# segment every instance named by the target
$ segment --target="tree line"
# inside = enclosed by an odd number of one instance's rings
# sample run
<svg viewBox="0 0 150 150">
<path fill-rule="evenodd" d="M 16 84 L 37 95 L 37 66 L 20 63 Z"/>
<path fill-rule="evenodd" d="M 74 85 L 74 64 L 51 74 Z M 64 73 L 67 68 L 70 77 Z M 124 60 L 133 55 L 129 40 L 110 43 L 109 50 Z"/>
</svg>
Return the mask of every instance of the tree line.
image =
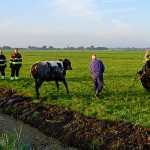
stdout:
<svg viewBox="0 0 150 150">
<path fill-rule="evenodd" d="M 86 47 L 82 46 L 78 47 L 72 47 L 68 46 L 63 48 L 56 48 L 52 46 L 48 46 L 48 47 L 44 45 L 45 46 L 40 47 L 34 46 L 28 46 L 28 48 L 18 48 L 21 49 L 36 50 L 108 50 L 108 48 L 106 47 L 93 47 L 95 46 Z M 10 50 L 15 49 L 9 46 L 3 46 L 1 47 L 0 48 L 2 50 Z"/>
<path fill-rule="evenodd" d="M 68 46 L 63 48 L 56 48 L 52 46 L 48 46 L 48 47 L 44 45 L 45 46 L 40 47 L 34 46 L 28 46 L 27 48 L 19 47 L 21 48 L 17 47 L 17 48 L 25 50 L 141 50 L 150 49 L 150 47 L 145 48 L 129 47 L 118 47 L 114 48 L 100 47 L 96 47 L 92 46 L 88 47 L 81 46 L 77 47 L 72 47 Z M 2 50 L 10 50 L 15 49 L 9 46 L 3 46 L 1 47 L 0 48 Z"/>
</svg>

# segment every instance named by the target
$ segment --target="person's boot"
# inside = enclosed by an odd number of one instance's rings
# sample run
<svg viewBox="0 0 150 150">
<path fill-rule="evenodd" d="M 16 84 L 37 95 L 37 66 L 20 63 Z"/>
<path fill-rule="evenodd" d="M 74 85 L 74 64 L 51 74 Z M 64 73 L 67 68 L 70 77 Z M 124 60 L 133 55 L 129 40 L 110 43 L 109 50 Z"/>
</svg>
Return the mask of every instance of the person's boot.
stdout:
<svg viewBox="0 0 150 150">
<path fill-rule="evenodd" d="M 96 99 L 99 99 L 99 95 L 98 91 L 96 91 L 95 96 Z"/>
<path fill-rule="evenodd" d="M 17 76 L 16 75 L 15 80 L 19 80 L 19 77 Z"/>
<path fill-rule="evenodd" d="M 98 99 L 99 99 L 99 97 L 96 93 L 95 95 L 95 98 Z"/>
<path fill-rule="evenodd" d="M 14 77 L 11 77 L 10 80 L 14 80 Z"/>
</svg>

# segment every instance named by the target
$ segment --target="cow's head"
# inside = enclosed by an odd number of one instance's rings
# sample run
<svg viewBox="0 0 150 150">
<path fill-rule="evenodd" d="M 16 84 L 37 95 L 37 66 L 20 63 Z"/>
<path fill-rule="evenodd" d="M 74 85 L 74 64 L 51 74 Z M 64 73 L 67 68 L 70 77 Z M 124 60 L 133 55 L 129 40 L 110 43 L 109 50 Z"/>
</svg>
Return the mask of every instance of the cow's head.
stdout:
<svg viewBox="0 0 150 150">
<path fill-rule="evenodd" d="M 65 69 L 66 70 L 72 70 L 71 63 L 68 59 L 66 59 L 63 61 L 63 65 Z"/>
</svg>

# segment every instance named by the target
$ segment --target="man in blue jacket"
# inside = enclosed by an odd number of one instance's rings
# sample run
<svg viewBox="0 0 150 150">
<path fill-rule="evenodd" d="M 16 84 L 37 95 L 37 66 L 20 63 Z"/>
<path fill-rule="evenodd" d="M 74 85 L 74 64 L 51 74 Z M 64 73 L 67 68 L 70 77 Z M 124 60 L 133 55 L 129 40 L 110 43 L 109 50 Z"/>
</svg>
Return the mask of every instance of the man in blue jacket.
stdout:
<svg viewBox="0 0 150 150">
<path fill-rule="evenodd" d="M 94 85 L 95 97 L 98 98 L 99 98 L 99 95 L 103 87 L 103 75 L 105 68 L 103 62 L 101 60 L 97 60 L 96 56 L 94 53 L 92 56 L 92 62 L 90 64 L 90 70 L 91 72 Z"/>
</svg>

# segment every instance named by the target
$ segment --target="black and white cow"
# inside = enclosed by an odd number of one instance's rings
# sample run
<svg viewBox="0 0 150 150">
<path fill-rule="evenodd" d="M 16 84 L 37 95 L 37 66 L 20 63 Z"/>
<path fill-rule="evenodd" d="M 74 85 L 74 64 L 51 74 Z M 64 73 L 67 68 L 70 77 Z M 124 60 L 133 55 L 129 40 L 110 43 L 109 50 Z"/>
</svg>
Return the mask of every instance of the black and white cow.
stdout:
<svg viewBox="0 0 150 150">
<path fill-rule="evenodd" d="M 68 59 L 64 59 L 66 60 L 54 61 L 52 61 L 38 62 L 32 66 L 31 71 L 31 73 L 35 80 L 35 87 L 37 98 L 39 98 L 39 89 L 43 82 L 45 81 L 49 82 L 50 81 L 55 81 L 57 89 L 58 92 L 59 90 L 59 83 L 58 83 L 59 81 L 64 83 L 67 93 L 69 96 L 69 92 L 67 83 L 65 78 L 66 74 L 66 70 L 72 70 L 71 63 Z"/>
</svg>

